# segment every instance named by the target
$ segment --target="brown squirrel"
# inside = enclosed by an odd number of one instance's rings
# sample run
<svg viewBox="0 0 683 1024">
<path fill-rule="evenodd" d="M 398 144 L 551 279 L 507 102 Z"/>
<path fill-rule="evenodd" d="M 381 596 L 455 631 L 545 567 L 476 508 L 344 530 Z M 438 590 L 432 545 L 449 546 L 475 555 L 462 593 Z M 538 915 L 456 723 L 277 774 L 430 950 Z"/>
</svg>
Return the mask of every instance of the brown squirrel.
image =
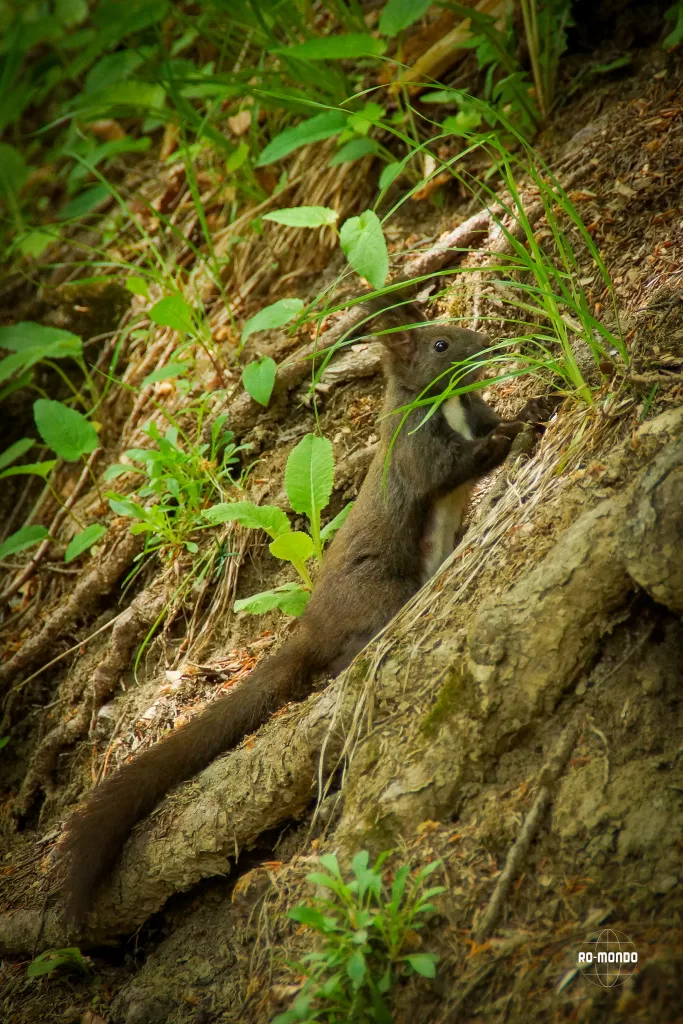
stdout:
<svg viewBox="0 0 683 1024">
<path fill-rule="evenodd" d="M 391 414 L 422 396 L 443 393 L 452 364 L 481 353 L 490 344 L 487 336 L 453 326 L 407 323 L 424 317 L 414 306 L 405 306 L 387 322 L 400 328 L 382 336 L 387 387 L 380 445 L 349 516 L 329 547 L 314 593 L 292 636 L 252 671 L 245 681 L 176 731 L 108 777 L 70 817 L 58 852 L 66 867 L 64 887 L 67 921 L 77 927 L 89 910 L 98 883 L 109 872 L 134 824 L 146 816 L 172 787 L 199 771 L 258 727 L 286 703 L 309 694 L 313 673 L 337 674 L 380 631 L 452 551 L 461 513 L 474 481 L 503 462 L 524 421 L 542 419 L 542 405 L 529 403 L 519 420 L 504 423 L 474 391 L 444 400 L 433 415 L 425 420 L 426 407 L 410 412 L 394 443 L 384 476 L 386 454 L 400 419 Z M 479 374 L 476 363 L 466 378 L 470 382 Z"/>
</svg>

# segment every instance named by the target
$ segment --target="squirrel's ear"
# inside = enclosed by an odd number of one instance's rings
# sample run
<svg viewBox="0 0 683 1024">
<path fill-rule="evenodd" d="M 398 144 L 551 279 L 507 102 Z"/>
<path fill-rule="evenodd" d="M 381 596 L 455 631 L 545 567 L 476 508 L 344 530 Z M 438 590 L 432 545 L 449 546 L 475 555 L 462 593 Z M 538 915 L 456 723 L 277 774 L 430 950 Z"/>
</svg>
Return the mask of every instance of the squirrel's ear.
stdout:
<svg viewBox="0 0 683 1024">
<path fill-rule="evenodd" d="M 379 339 L 390 353 L 405 362 L 410 362 L 416 352 L 418 339 L 416 329 L 407 328 L 403 323 L 399 323 L 383 323 L 384 329 L 396 328 L 387 333 L 380 335 Z"/>
</svg>

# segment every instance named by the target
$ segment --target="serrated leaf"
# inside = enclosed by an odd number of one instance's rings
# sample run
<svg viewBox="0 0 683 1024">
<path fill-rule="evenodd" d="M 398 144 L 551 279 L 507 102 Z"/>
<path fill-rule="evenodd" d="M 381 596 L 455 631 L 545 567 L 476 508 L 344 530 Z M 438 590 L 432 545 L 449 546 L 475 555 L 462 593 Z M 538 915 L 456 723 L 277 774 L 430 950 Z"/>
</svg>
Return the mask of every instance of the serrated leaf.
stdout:
<svg viewBox="0 0 683 1024">
<path fill-rule="evenodd" d="M 266 146 L 255 166 L 261 167 L 282 159 L 303 145 L 326 139 L 342 131 L 346 125 L 348 115 L 342 111 L 334 110 L 316 116 L 307 120 L 292 128 L 287 129 L 278 135 Z"/>
<path fill-rule="evenodd" d="M 86 454 L 93 452 L 98 447 L 98 437 L 93 425 L 79 412 L 57 401 L 46 399 L 38 399 L 34 404 L 34 417 L 38 431 L 44 442 L 66 461 L 76 461 Z"/>
<path fill-rule="evenodd" d="M 271 398 L 277 372 L 277 365 L 271 357 L 265 357 L 254 361 L 246 365 L 242 374 L 242 382 L 247 393 L 257 402 L 266 408 Z"/>
<path fill-rule="evenodd" d="M 349 218 L 342 227 L 340 233 L 340 244 L 349 262 L 355 271 L 371 283 L 373 287 L 379 289 L 384 285 L 389 269 L 387 248 L 379 218 L 372 210 L 367 210 L 357 217 Z"/>
<path fill-rule="evenodd" d="M 351 140 L 341 147 L 332 157 L 329 162 L 330 167 L 357 160 L 371 153 L 377 153 L 380 149 L 379 145 L 374 139 L 364 138 L 357 138 Z"/>
<path fill-rule="evenodd" d="M 69 563 L 74 560 L 97 543 L 106 532 L 106 528 L 100 524 L 92 524 L 74 536 L 67 547 L 64 558 L 65 563 Z"/>
<path fill-rule="evenodd" d="M 0 470 L 10 465 L 28 451 L 35 443 L 32 438 L 23 438 L 16 442 L 0 454 Z"/>
<path fill-rule="evenodd" d="M 125 288 L 133 294 L 149 298 L 149 288 L 147 280 L 143 277 L 136 275 L 130 275 L 125 282 Z"/>
<path fill-rule="evenodd" d="M 32 525 L 23 528 L 9 536 L 0 546 L 0 559 L 20 552 L 44 540 L 48 535 L 48 531 L 44 526 L 36 525 Z"/>
<path fill-rule="evenodd" d="M 185 373 L 192 363 L 188 361 L 179 361 L 177 362 L 170 362 L 156 369 L 146 376 L 141 383 L 142 387 L 161 381 L 177 377 Z"/>
<path fill-rule="evenodd" d="M 285 472 L 285 489 L 292 509 L 299 514 L 306 514 L 311 521 L 316 521 L 321 511 L 328 503 L 332 492 L 334 480 L 334 463 L 332 443 L 327 439 L 309 432 L 297 445 L 289 455 Z"/>
<path fill-rule="evenodd" d="M 408 955 L 404 958 L 408 962 L 415 972 L 426 978 L 434 978 L 436 974 L 436 965 L 438 958 L 436 955 L 427 953 Z"/>
<path fill-rule="evenodd" d="M 235 601 L 234 608 L 235 612 L 243 611 L 253 614 L 263 614 L 272 610 L 278 609 L 287 614 L 297 617 L 302 614 L 311 596 L 310 592 L 303 589 L 299 584 L 292 582 L 277 588 Z"/>
<path fill-rule="evenodd" d="M 39 463 L 32 463 L 15 466 L 6 469 L 0 472 L 0 479 L 8 477 L 24 475 L 36 475 L 46 480 L 57 463 L 57 460 L 45 460 Z"/>
<path fill-rule="evenodd" d="M 179 293 L 162 299 L 151 308 L 148 315 L 153 322 L 161 326 L 168 326 L 180 332 L 193 333 L 195 329 L 191 308 Z"/>
<path fill-rule="evenodd" d="M 379 182 L 379 186 L 382 191 L 388 188 L 398 176 L 401 172 L 402 168 L 402 163 L 397 161 L 388 164 L 385 166 L 380 175 Z"/>
<path fill-rule="evenodd" d="M 320 537 L 323 543 L 330 539 L 337 530 L 341 527 L 348 516 L 355 502 L 349 502 L 321 531 Z"/>
<path fill-rule="evenodd" d="M 263 529 L 274 539 L 291 531 L 289 520 L 285 512 L 277 506 L 260 506 L 247 501 L 230 503 L 223 503 L 215 505 L 203 511 L 202 516 L 214 525 L 234 521 L 247 528 L 254 529 Z"/>
<path fill-rule="evenodd" d="M 314 228 L 322 226 L 334 225 L 338 217 L 337 211 L 326 207 L 318 206 L 302 206 L 283 209 L 263 215 L 263 220 L 272 221 L 286 226 Z"/>
<path fill-rule="evenodd" d="M 390 37 L 394 37 L 406 28 L 413 24 L 423 16 L 431 4 L 432 0 L 389 0 L 382 12 L 379 24 L 379 30 L 381 34 Z"/>
<path fill-rule="evenodd" d="M 270 552 L 277 558 L 295 563 L 303 563 L 314 554 L 314 545 L 310 536 L 300 531 L 295 531 L 279 536 L 269 546 Z"/>
<path fill-rule="evenodd" d="M 242 332 L 241 339 L 243 343 L 254 333 L 263 330 L 280 327 L 288 323 L 298 315 L 304 307 L 303 301 L 297 298 L 286 298 L 278 301 L 262 309 L 245 323 Z"/>
<path fill-rule="evenodd" d="M 305 61 L 347 59 L 355 59 L 370 55 L 376 56 L 381 55 L 386 51 L 386 43 L 368 34 L 362 33 L 347 33 L 310 39 L 303 43 L 290 47 L 273 49 L 272 52 L 286 55 L 287 57 Z"/>
</svg>

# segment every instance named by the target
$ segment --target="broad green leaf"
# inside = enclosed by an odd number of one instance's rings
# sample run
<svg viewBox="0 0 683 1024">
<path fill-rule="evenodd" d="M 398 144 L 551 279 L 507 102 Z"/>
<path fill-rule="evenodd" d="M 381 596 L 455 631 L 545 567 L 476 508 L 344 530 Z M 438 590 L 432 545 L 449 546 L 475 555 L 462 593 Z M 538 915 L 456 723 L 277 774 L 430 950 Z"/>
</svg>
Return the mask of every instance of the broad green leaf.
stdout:
<svg viewBox="0 0 683 1024">
<path fill-rule="evenodd" d="M 71 27 L 80 24 L 88 17 L 89 11 L 87 0 L 55 0 L 55 15 L 59 21 L 67 27 Z"/>
<path fill-rule="evenodd" d="M 330 539 L 337 530 L 341 527 L 348 516 L 355 502 L 349 502 L 321 531 L 320 537 L 323 543 Z"/>
<path fill-rule="evenodd" d="M 177 377 L 183 375 L 192 364 L 188 361 L 179 361 L 175 362 L 171 361 L 163 366 L 156 369 L 146 376 L 141 383 L 141 387 L 161 381 Z"/>
<path fill-rule="evenodd" d="M 362 109 L 349 115 L 347 125 L 349 129 L 363 136 L 367 135 L 372 125 L 380 122 L 386 113 L 385 108 L 374 102 L 370 102 L 365 104 Z"/>
<path fill-rule="evenodd" d="M 35 361 L 42 358 L 56 359 L 70 356 L 76 357 L 82 354 L 82 343 L 79 336 L 64 330 L 32 322 L 20 322 L 13 325 L 0 328 L 0 348 L 17 353 L 24 353 Z"/>
<path fill-rule="evenodd" d="M 275 49 L 271 52 L 282 54 L 288 58 L 299 59 L 305 61 L 335 59 L 355 59 L 370 55 L 375 56 L 382 55 L 386 50 L 386 42 L 366 34 L 347 33 L 310 39 L 303 43 L 284 49 Z"/>
<path fill-rule="evenodd" d="M 431 5 L 432 0 L 389 0 L 382 12 L 379 24 L 379 29 L 383 36 L 393 37 L 420 19 Z"/>
<path fill-rule="evenodd" d="M 226 170 L 231 173 L 239 169 L 247 161 L 249 154 L 249 144 L 243 140 L 232 154 L 231 154 L 226 163 Z"/>
<path fill-rule="evenodd" d="M 288 517 L 284 511 L 278 507 L 266 505 L 260 506 L 248 501 L 241 501 L 232 503 L 221 503 L 204 510 L 201 515 L 213 525 L 234 521 L 247 528 L 256 529 L 264 529 L 273 539 L 290 532 L 291 528 Z"/>
<path fill-rule="evenodd" d="M 277 365 L 271 357 L 265 357 L 258 360 L 254 360 L 245 367 L 242 374 L 242 381 L 245 389 L 252 398 L 264 407 L 268 405 L 274 386 L 277 370 Z"/>
<path fill-rule="evenodd" d="M 91 16 L 92 22 L 109 36 L 113 34 L 117 41 L 127 33 L 139 32 L 143 29 L 153 26 L 158 26 L 168 12 L 169 6 L 167 0 L 126 0 L 125 18 L 122 22 L 121 0 L 101 0 L 98 4 L 94 6 Z"/>
<path fill-rule="evenodd" d="M 444 132 L 459 135 L 472 131 L 479 126 L 483 122 L 481 116 L 477 110 L 473 108 L 463 108 L 454 116 L 446 118 L 441 125 Z"/>
<path fill-rule="evenodd" d="M 68 967 L 77 970 L 82 973 L 87 973 L 89 969 L 88 964 L 77 947 L 48 950 L 36 957 L 27 968 L 27 977 L 34 978 L 51 973 L 59 967 Z"/>
<path fill-rule="evenodd" d="M 287 912 L 287 917 L 299 923 L 311 926 L 322 932 L 326 931 L 324 914 L 312 907 L 306 906 L 298 906 Z"/>
<path fill-rule="evenodd" d="M 293 128 L 287 129 L 274 138 L 264 149 L 256 165 L 260 167 L 282 159 L 303 145 L 326 139 L 342 131 L 346 125 L 348 115 L 342 111 L 335 110 L 318 115 L 303 122 Z"/>
<path fill-rule="evenodd" d="M 36 229 L 25 234 L 18 243 L 18 249 L 23 256 L 37 258 L 43 254 L 50 244 L 59 240 L 59 236 L 55 233 Z"/>
<path fill-rule="evenodd" d="M 381 190 L 387 189 L 393 182 L 401 172 L 402 168 L 402 163 L 397 161 L 387 164 L 381 172 L 379 180 L 379 186 Z"/>
<path fill-rule="evenodd" d="M 434 978 L 436 974 L 436 965 L 438 958 L 436 955 L 427 953 L 408 955 L 405 958 L 415 972 L 427 978 Z"/>
<path fill-rule="evenodd" d="M 131 275 L 126 279 L 125 286 L 127 290 L 133 294 L 149 298 L 149 288 L 147 280 L 143 277 L 136 275 Z"/>
<path fill-rule="evenodd" d="M 91 524 L 82 531 L 75 535 L 67 547 L 64 558 L 65 563 L 69 563 L 96 544 L 106 532 L 106 528 L 100 524 Z"/>
<path fill-rule="evenodd" d="M 3 736 L 5 737 L 0 737 L 0 750 L 4 748 L 10 741 L 10 736 Z"/>
<path fill-rule="evenodd" d="M 288 226 L 314 228 L 322 226 L 334 225 L 338 217 L 337 211 L 326 207 L 318 206 L 301 206 L 299 207 L 283 209 L 263 215 L 263 220 L 271 221 Z"/>
<path fill-rule="evenodd" d="M 314 545 L 310 536 L 300 531 L 283 534 L 269 544 L 269 551 L 277 558 L 295 563 L 303 563 L 314 554 Z"/>
<path fill-rule="evenodd" d="M 366 972 L 366 967 L 365 958 L 361 950 L 355 950 L 347 962 L 347 974 L 352 982 L 354 988 L 358 989 L 362 985 Z"/>
<path fill-rule="evenodd" d="M 334 479 L 334 463 L 332 443 L 327 439 L 309 432 L 297 445 L 289 455 L 285 472 L 285 487 L 291 507 L 295 512 L 307 515 L 312 522 L 319 516 L 321 510 L 328 504 L 332 491 Z"/>
<path fill-rule="evenodd" d="M 233 607 L 236 612 L 243 611 L 252 614 L 263 614 L 276 608 L 287 614 L 297 617 L 302 614 L 311 596 L 310 592 L 303 589 L 299 584 L 292 582 L 272 590 L 263 592 L 244 599 L 236 600 Z"/>
<path fill-rule="evenodd" d="M 337 856 L 334 854 L 324 854 L 319 857 L 320 864 L 337 877 L 337 879 L 341 880 L 341 872 Z"/>
<path fill-rule="evenodd" d="M 65 204 L 57 214 L 58 219 L 63 221 L 81 218 L 93 212 L 112 193 L 105 185 L 95 185 L 85 190 Z"/>
<path fill-rule="evenodd" d="M 0 559 L 20 552 L 44 540 L 48 535 L 48 531 L 44 526 L 36 525 L 32 525 L 23 528 L 9 536 L 0 546 Z"/>
<path fill-rule="evenodd" d="M 83 90 L 86 95 L 100 92 L 110 86 L 115 86 L 129 79 L 145 60 L 141 53 L 128 49 L 103 56 L 91 67 L 86 76 Z"/>
<path fill-rule="evenodd" d="M 32 438 L 23 438 L 16 442 L 0 454 L 0 471 L 10 465 L 28 451 L 35 443 Z"/>
<path fill-rule="evenodd" d="M 28 175 L 28 170 L 23 156 L 15 147 L 8 143 L 0 142 L 0 196 L 9 197 L 15 197 L 23 185 Z"/>
<path fill-rule="evenodd" d="M 191 308 L 179 293 L 162 299 L 150 309 L 149 316 L 152 321 L 161 326 L 168 326 L 180 332 L 191 333 L 195 331 Z"/>
<path fill-rule="evenodd" d="M 118 515 L 128 517 L 139 517 L 144 516 L 144 508 L 138 504 L 130 500 L 123 500 L 109 496 L 109 504 L 112 510 Z"/>
<path fill-rule="evenodd" d="M 359 216 L 348 219 L 340 230 L 340 244 L 349 262 L 355 271 L 370 282 L 374 288 L 380 289 L 384 284 L 388 273 L 388 254 L 379 217 L 371 210 L 366 210 Z"/>
<path fill-rule="evenodd" d="M 662 42 L 662 46 L 667 49 L 671 49 L 680 44 L 683 40 L 683 5 L 680 1 L 674 4 L 666 10 L 665 17 L 668 20 L 675 21 L 675 25 L 672 31 L 666 36 Z"/>
<path fill-rule="evenodd" d="M 341 147 L 332 157 L 329 162 L 330 167 L 357 160 L 371 153 L 377 153 L 379 150 L 379 144 L 373 139 L 360 137 L 351 140 Z"/>
<path fill-rule="evenodd" d="M 297 298 L 286 298 L 278 301 L 262 309 L 244 324 L 241 337 L 243 343 L 254 333 L 262 330 L 280 327 L 288 323 L 298 315 L 304 307 L 303 301 Z"/>
<path fill-rule="evenodd" d="M 57 401 L 46 399 L 38 399 L 33 406 L 36 426 L 44 442 L 66 461 L 76 461 L 86 454 L 93 452 L 98 447 L 98 437 L 93 425 L 79 412 Z"/>
<path fill-rule="evenodd" d="M 48 477 L 57 463 L 57 460 L 47 460 L 37 463 L 25 464 L 18 466 L 13 466 L 0 472 L 0 479 L 8 477 L 24 475 L 34 475 L 39 476 L 44 479 Z"/>
</svg>

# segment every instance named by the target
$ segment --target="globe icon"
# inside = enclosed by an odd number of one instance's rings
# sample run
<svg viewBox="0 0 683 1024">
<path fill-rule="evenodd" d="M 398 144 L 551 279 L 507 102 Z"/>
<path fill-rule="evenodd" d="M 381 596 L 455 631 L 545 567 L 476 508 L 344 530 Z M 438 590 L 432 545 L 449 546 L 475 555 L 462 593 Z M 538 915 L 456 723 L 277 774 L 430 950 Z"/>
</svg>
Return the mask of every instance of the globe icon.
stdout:
<svg viewBox="0 0 683 1024">
<path fill-rule="evenodd" d="M 592 983 L 604 988 L 610 988 L 622 984 L 633 975 L 638 965 L 638 954 L 634 943 L 627 935 L 610 928 L 606 928 L 589 936 L 582 945 L 577 958 L 577 964 L 583 976 Z"/>
</svg>

